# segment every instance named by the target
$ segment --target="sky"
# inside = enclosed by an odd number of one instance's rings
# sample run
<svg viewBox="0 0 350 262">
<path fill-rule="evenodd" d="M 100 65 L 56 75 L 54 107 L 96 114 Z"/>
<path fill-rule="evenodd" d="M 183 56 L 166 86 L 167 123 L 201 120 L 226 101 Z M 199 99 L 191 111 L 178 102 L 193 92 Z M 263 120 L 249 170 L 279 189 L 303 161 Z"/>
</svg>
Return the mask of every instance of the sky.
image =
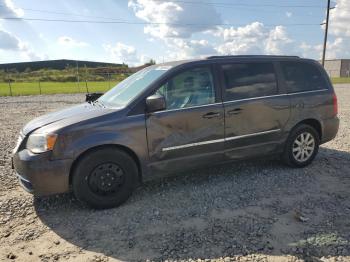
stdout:
<svg viewBox="0 0 350 262">
<path fill-rule="evenodd" d="M 240 55 L 249 54 L 296 55 L 316 59 L 321 57 L 325 27 L 321 25 L 325 20 L 327 0 L 172 0 L 68 0 L 50 1 L 28 0 L 0 0 L 0 63 L 5 63 L 54 59 L 70 59 L 132 64 L 139 65 L 153 59 L 159 62 L 219 55 Z M 350 58 L 350 0 L 333 0 L 330 5 L 335 8 L 330 11 L 330 21 L 327 59 L 340 58 Z"/>
</svg>

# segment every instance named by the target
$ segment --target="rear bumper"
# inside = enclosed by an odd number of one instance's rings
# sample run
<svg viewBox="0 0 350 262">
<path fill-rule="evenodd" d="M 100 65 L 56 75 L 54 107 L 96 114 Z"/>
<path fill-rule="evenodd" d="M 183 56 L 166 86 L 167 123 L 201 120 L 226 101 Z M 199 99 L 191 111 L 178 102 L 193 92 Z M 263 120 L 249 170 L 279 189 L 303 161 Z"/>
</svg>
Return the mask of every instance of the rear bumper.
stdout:
<svg viewBox="0 0 350 262">
<path fill-rule="evenodd" d="M 38 196 L 62 193 L 69 191 L 69 173 L 72 162 L 71 160 L 50 160 L 50 153 L 34 154 L 25 149 L 18 152 L 12 157 L 13 165 L 21 186 L 27 191 Z"/>
<path fill-rule="evenodd" d="M 323 120 L 323 126 L 322 139 L 321 143 L 325 143 L 335 138 L 337 134 L 339 127 L 339 119 L 338 117 L 334 117 L 329 119 Z"/>
</svg>

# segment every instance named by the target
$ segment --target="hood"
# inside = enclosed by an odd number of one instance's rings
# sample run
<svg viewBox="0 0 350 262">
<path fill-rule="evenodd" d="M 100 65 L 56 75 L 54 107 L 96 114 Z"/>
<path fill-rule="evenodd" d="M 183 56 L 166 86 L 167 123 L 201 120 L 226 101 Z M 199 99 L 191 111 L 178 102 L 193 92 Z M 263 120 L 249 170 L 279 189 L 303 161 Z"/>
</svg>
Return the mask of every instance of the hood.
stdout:
<svg viewBox="0 0 350 262">
<path fill-rule="evenodd" d="M 112 112 L 113 110 L 97 105 L 86 103 L 82 104 L 71 107 L 55 112 L 50 113 L 39 117 L 34 119 L 25 125 L 22 131 L 24 135 L 26 135 L 37 129 L 45 126 L 65 119 L 72 118 L 75 122 L 79 122 L 88 119 L 96 117 Z"/>
</svg>

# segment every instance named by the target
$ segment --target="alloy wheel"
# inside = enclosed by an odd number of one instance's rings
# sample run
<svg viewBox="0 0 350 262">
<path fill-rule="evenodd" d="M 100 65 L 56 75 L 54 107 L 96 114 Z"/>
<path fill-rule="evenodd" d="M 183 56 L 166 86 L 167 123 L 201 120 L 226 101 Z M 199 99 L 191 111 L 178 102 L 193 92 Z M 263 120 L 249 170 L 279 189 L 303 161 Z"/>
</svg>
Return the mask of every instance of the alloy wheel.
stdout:
<svg viewBox="0 0 350 262">
<path fill-rule="evenodd" d="M 307 132 L 303 132 L 297 136 L 293 144 L 293 146 L 292 150 L 294 159 L 299 162 L 305 162 L 310 159 L 310 158 L 313 154 L 315 150 L 315 139 L 313 135 L 311 133 Z"/>
</svg>

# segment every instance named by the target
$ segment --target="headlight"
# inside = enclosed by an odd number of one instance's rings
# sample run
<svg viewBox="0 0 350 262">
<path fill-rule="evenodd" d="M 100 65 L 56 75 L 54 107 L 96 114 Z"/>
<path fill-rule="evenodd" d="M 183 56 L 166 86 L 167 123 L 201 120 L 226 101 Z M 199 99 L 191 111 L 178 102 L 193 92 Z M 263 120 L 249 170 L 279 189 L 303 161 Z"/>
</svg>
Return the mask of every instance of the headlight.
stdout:
<svg viewBox="0 0 350 262">
<path fill-rule="evenodd" d="M 35 134 L 35 133 L 29 136 L 26 144 L 26 148 L 30 150 L 31 152 L 36 153 L 40 153 L 52 150 L 56 142 L 57 136 L 57 134 Z"/>
</svg>

